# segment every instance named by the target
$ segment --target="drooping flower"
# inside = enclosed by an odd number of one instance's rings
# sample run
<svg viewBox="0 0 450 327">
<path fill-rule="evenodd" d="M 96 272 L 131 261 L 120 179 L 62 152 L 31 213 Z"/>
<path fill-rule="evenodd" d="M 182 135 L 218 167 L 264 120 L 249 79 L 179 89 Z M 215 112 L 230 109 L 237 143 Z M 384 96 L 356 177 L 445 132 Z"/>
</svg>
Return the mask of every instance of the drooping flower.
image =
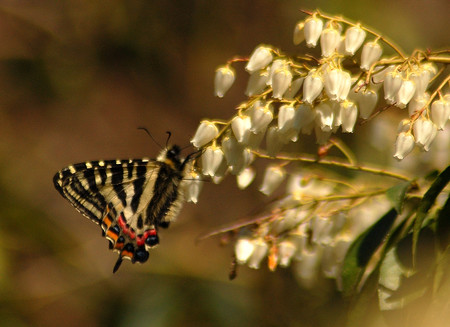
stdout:
<svg viewBox="0 0 450 327">
<path fill-rule="evenodd" d="M 223 67 L 219 67 L 216 71 L 214 82 L 215 95 L 218 97 L 223 97 L 225 94 L 230 88 L 234 82 L 235 78 L 235 74 L 233 69 L 228 66 L 221 66 Z"/>
<path fill-rule="evenodd" d="M 315 16 L 310 16 L 305 22 L 303 27 L 305 40 L 308 47 L 314 47 L 316 46 L 322 31 L 323 27 L 323 21 Z"/>
<path fill-rule="evenodd" d="M 365 71 L 369 70 L 373 63 L 375 63 L 380 58 L 382 53 L 382 49 L 380 45 L 375 41 L 371 42 L 368 42 L 364 45 L 361 56 L 361 63 L 360 68 Z"/>
<path fill-rule="evenodd" d="M 245 69 L 249 72 L 252 73 L 258 70 L 265 68 L 273 59 L 272 49 L 266 46 L 258 46 L 254 51 L 250 57 Z"/>
<path fill-rule="evenodd" d="M 345 37 L 345 52 L 350 55 L 354 55 L 355 53 L 361 46 L 364 41 L 366 34 L 364 30 L 359 26 L 352 26 L 346 30 Z"/>
<path fill-rule="evenodd" d="M 218 129 L 215 124 L 209 121 L 205 120 L 200 123 L 194 136 L 191 141 L 191 142 L 194 146 L 198 148 L 208 143 L 212 140 L 217 136 L 219 132 Z"/>
</svg>

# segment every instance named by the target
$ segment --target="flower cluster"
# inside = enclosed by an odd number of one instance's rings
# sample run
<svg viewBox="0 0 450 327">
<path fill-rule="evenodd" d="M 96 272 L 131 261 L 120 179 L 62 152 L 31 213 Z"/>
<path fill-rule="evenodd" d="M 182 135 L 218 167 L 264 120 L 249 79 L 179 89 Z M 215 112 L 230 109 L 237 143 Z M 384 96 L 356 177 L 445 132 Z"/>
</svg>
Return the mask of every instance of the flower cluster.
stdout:
<svg viewBox="0 0 450 327">
<path fill-rule="evenodd" d="M 367 120 L 390 108 L 407 109 L 406 118 L 400 122 L 394 157 L 400 161 L 411 152 L 416 145 L 427 152 L 437 133 L 444 129 L 450 115 L 450 94 L 445 94 L 450 77 L 442 75 L 448 62 L 436 53 L 416 51 L 409 58 L 390 41 L 360 24 L 315 12 L 295 26 L 293 41 L 297 46 L 304 42 L 309 49 L 320 45 L 320 58 L 310 55 L 290 56 L 269 45 L 258 45 L 248 59 L 236 58 L 217 69 L 214 80 L 216 96 L 223 97 L 232 86 L 235 79 L 234 65 L 246 61 L 245 70 L 250 74 L 245 92 L 248 99 L 237 107 L 237 112 L 229 121 L 203 120 L 190 142 L 203 153 L 193 165 L 192 177 L 186 187 L 185 193 L 188 200 L 196 203 L 201 175 L 210 177 L 217 184 L 229 173 L 237 176 L 237 186 L 245 190 L 257 176 L 253 163 L 257 157 L 277 161 L 267 166 L 258 191 L 270 196 L 287 179 L 286 191 L 257 223 L 240 229 L 235 247 L 236 261 L 256 269 L 267 256 L 269 268 L 273 270 L 278 266 L 289 266 L 292 260 L 299 269 L 300 280 L 309 285 L 315 280 L 320 266 L 325 276 L 339 279 L 341 265 L 348 247 L 361 231 L 373 222 L 380 215 L 380 194 L 386 193 L 386 187 L 366 192 L 365 183 L 356 182 L 363 187 L 355 187 L 345 181 L 324 179 L 315 174 L 292 172 L 290 163 L 298 161 L 327 164 L 403 180 L 409 178 L 380 170 L 355 165 L 353 155 L 331 134 L 354 133 L 357 123 Z M 295 145 L 301 143 L 304 136 L 313 133 L 319 146 L 318 156 L 301 156 Z M 323 160 L 332 146 L 338 148 L 347 160 Z M 382 57 L 385 50 L 395 53 L 387 57 Z M 372 213 L 361 216 L 362 209 Z"/>
</svg>

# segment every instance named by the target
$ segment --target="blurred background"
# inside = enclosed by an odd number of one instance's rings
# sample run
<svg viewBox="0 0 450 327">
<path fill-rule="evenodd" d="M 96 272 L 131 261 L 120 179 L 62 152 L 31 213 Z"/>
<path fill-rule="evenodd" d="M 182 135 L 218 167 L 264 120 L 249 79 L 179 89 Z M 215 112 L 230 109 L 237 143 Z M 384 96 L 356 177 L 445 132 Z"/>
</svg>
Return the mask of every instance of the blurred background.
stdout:
<svg viewBox="0 0 450 327">
<path fill-rule="evenodd" d="M 220 185 L 206 183 L 197 205 L 187 204 L 175 224 L 161 233 L 161 245 L 144 265 L 123 264 L 117 274 L 111 274 L 117 255 L 109 251 L 99 227 L 80 215 L 53 189 L 52 178 L 57 171 L 72 163 L 100 159 L 156 157 L 160 148 L 137 127 L 145 125 L 162 145 L 166 140 L 166 131 L 172 131 L 172 143 L 187 145 L 201 118 L 230 118 L 235 106 L 244 99 L 243 93 L 247 79 L 241 71 L 236 83 L 223 100 L 213 97 L 213 70 L 235 55 L 248 56 L 259 43 L 271 44 L 291 53 L 300 52 L 292 43 L 292 32 L 296 22 L 305 18 L 300 9 L 316 9 L 360 21 L 391 37 L 408 53 L 415 48 L 439 49 L 449 45 L 448 18 L 450 4 L 447 0 L 312 1 L 245 0 L 232 2 L 199 0 L 165 1 L 69 0 L 9 1 L 1 0 L 0 6 L 0 326 L 314 326 L 343 325 L 346 304 L 334 289 L 334 281 L 324 280 L 320 287 L 310 290 L 300 289 L 290 269 L 280 269 L 271 274 L 266 268 L 254 271 L 242 266 L 235 281 L 228 281 L 232 247 L 220 247 L 218 239 L 211 239 L 195 244 L 198 235 L 244 216 L 267 200 L 252 187 L 244 192 L 238 191 L 234 179 L 230 176 Z M 386 141 L 390 148 L 396 138 L 393 134 Z M 358 144 L 368 145 L 361 138 Z"/>
</svg>

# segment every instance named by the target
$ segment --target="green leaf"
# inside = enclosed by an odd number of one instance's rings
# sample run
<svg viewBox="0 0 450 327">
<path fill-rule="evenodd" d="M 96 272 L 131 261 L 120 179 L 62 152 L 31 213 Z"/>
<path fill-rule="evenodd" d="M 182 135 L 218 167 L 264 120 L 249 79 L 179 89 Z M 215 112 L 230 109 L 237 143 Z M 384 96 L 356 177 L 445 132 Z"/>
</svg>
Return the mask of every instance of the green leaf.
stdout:
<svg viewBox="0 0 450 327">
<path fill-rule="evenodd" d="M 450 194 L 442 209 L 439 211 L 436 224 L 436 233 L 441 251 L 444 251 L 450 244 Z"/>
<path fill-rule="evenodd" d="M 397 216 L 397 211 L 393 208 L 392 208 L 367 230 L 356 239 L 350 247 L 345 257 L 342 271 L 343 287 L 343 291 L 344 295 L 352 295 L 357 289 L 364 274 L 367 265 L 375 252 L 386 239 L 385 238 L 392 226 Z"/>
<path fill-rule="evenodd" d="M 412 181 L 406 181 L 408 182 L 403 182 L 392 187 L 387 190 L 386 195 L 387 197 L 394 207 L 399 215 L 401 212 L 405 196 L 409 188 L 411 187 Z"/>
<path fill-rule="evenodd" d="M 448 166 L 435 180 L 431 186 L 427 191 L 422 199 L 418 209 L 413 228 L 413 238 L 412 247 L 413 263 L 415 261 L 417 246 L 418 237 L 422 227 L 423 222 L 425 219 L 429 210 L 434 203 L 436 198 L 449 182 L 450 180 L 450 166 Z"/>
</svg>

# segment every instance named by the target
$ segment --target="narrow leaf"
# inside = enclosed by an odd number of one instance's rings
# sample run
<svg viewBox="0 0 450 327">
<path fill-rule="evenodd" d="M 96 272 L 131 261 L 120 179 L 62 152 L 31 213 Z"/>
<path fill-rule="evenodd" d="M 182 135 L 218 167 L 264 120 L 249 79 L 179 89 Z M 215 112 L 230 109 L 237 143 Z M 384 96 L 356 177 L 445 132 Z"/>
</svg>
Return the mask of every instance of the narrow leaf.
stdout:
<svg viewBox="0 0 450 327">
<path fill-rule="evenodd" d="M 356 239 L 350 247 L 345 257 L 342 271 L 343 287 L 343 291 L 345 295 L 352 295 L 356 290 L 358 285 L 366 270 L 366 267 L 369 261 L 375 252 L 383 242 L 386 236 L 390 230 L 397 216 L 397 211 L 393 208 L 392 208 L 365 232 Z"/>
<path fill-rule="evenodd" d="M 413 237 L 412 248 L 413 262 L 415 262 L 417 243 L 419 235 L 423 222 L 425 219 L 429 210 L 434 203 L 436 198 L 449 182 L 450 180 L 450 166 L 448 166 L 435 180 L 431 186 L 427 191 L 422 199 L 418 209 L 413 228 Z"/>
<path fill-rule="evenodd" d="M 405 196 L 409 188 L 411 187 L 412 181 L 406 181 L 408 182 L 403 182 L 392 187 L 387 190 L 386 195 L 387 197 L 394 207 L 399 215 L 401 212 Z"/>
</svg>

